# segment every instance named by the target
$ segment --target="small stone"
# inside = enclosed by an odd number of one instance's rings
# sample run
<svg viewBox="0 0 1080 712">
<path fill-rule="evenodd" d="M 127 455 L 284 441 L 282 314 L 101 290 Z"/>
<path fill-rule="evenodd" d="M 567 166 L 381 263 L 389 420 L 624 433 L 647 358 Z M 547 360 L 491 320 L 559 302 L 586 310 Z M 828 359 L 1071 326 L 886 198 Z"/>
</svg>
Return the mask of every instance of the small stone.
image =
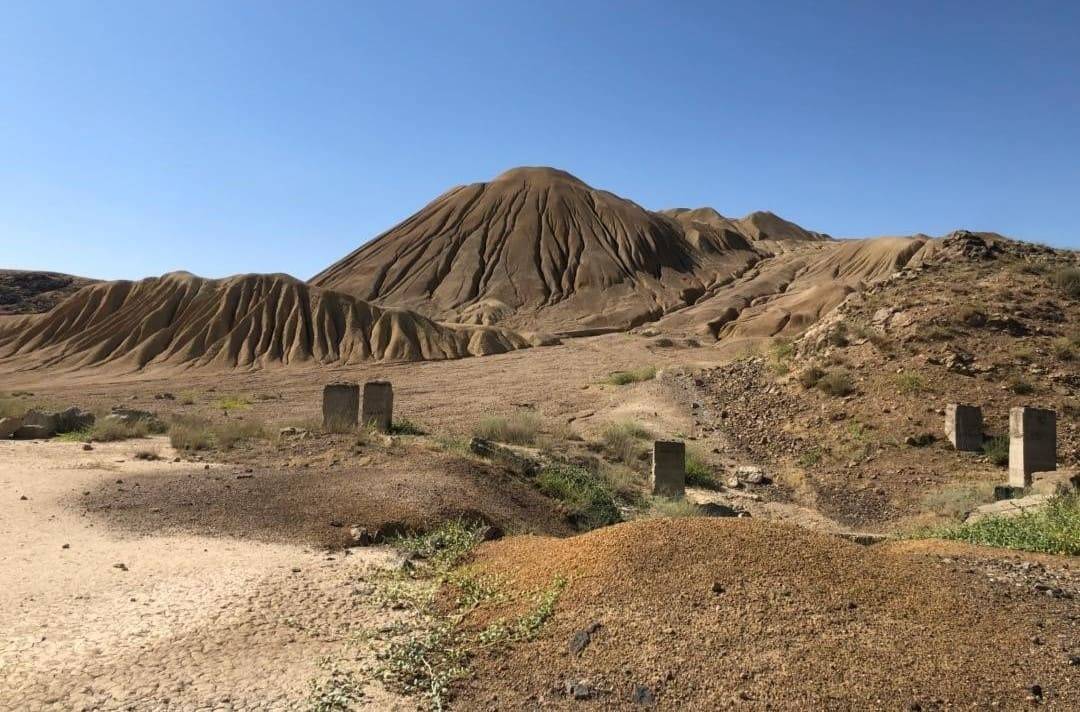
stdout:
<svg viewBox="0 0 1080 712">
<path fill-rule="evenodd" d="M 62 549 L 68 549 L 70 548 L 70 544 L 66 543 L 62 545 Z"/>
<path fill-rule="evenodd" d="M 726 590 L 722 583 L 717 581 L 712 584 L 711 590 L 713 594 L 722 595 Z"/>
<path fill-rule="evenodd" d="M 586 680 L 580 681 L 566 681 L 566 694 L 576 700 L 586 700 L 592 698 L 594 691 Z"/>
<path fill-rule="evenodd" d="M 90 443 L 86 443 L 82 445 L 82 450 L 87 451 L 91 451 L 94 449 L 92 445 Z"/>
<path fill-rule="evenodd" d="M 113 564 L 113 568 L 123 571 L 128 571 L 128 567 L 124 563 L 120 562 L 122 563 L 117 563 Z"/>
<path fill-rule="evenodd" d="M 20 501 L 27 501 L 28 499 L 28 497 L 24 495 L 23 495 L 21 496 L 20 497 Z"/>
</svg>

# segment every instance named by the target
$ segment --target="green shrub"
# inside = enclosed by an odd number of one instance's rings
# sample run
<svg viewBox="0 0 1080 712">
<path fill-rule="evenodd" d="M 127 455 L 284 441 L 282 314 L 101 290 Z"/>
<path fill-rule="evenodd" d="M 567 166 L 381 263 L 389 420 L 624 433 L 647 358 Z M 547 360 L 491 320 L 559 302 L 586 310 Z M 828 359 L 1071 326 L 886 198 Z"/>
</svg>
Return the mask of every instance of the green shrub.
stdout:
<svg viewBox="0 0 1080 712">
<path fill-rule="evenodd" d="M 530 445 L 536 442 L 537 435 L 541 427 L 540 419 L 535 414 L 527 412 L 517 412 L 508 417 L 498 416 L 489 416 L 482 419 L 472 433 L 478 437 L 499 442 L 520 445 Z"/>
<path fill-rule="evenodd" d="M 1008 465 L 1009 457 L 1009 437 L 1005 436 L 999 436 L 986 440 L 983 444 L 982 449 L 984 453 L 990 460 L 995 465 L 1003 467 Z"/>
<path fill-rule="evenodd" d="M 391 434 L 402 435 L 413 435 L 417 436 L 427 434 L 420 425 L 406 418 L 402 418 L 393 420 L 390 430 Z"/>
<path fill-rule="evenodd" d="M 801 385 L 807 389 L 815 387 L 818 383 L 826 374 L 824 370 L 816 366 L 811 366 L 799 373 L 798 379 Z"/>
<path fill-rule="evenodd" d="M 685 484 L 689 486 L 715 490 L 720 488 L 720 483 L 716 478 L 712 467 L 708 465 L 700 451 L 694 448 L 689 448 L 686 452 L 685 465 L 686 477 Z"/>
<path fill-rule="evenodd" d="M 215 424 L 212 428 L 215 444 L 222 449 L 230 449 L 240 442 L 248 440 L 266 438 L 266 428 L 261 421 L 249 419 L 244 420 L 230 419 L 223 423 Z"/>
<path fill-rule="evenodd" d="M 1044 553 L 1075 556 L 1080 554 L 1080 493 L 1051 497 L 1043 509 L 1008 517 L 995 516 L 985 517 L 974 522 L 941 528 L 923 532 L 922 536 L 962 541 L 975 544 Z"/>
<path fill-rule="evenodd" d="M 250 407 L 250 399 L 244 396 L 234 395 L 227 395 L 218 398 L 214 402 L 215 407 L 219 409 L 228 411 L 233 410 L 243 410 Z"/>
<path fill-rule="evenodd" d="M 896 379 L 898 388 L 901 393 L 910 395 L 922 393 L 926 388 L 925 383 L 921 376 L 916 373 L 903 373 L 897 375 Z"/>
<path fill-rule="evenodd" d="M 1070 361 L 1074 359 L 1076 355 L 1075 346 L 1073 340 L 1067 337 L 1060 337 L 1052 341 L 1052 349 L 1056 358 L 1063 361 Z"/>
<path fill-rule="evenodd" d="M 482 523 L 461 518 L 448 521 L 429 531 L 396 537 L 391 543 L 401 549 L 432 564 L 435 574 L 445 574 L 464 560 L 482 540 L 486 526 Z"/>
<path fill-rule="evenodd" d="M 1074 298 L 1080 298 L 1080 269 L 1073 267 L 1063 267 L 1054 271 L 1051 276 L 1051 280 L 1054 285 L 1068 296 Z"/>
<path fill-rule="evenodd" d="M 1031 395 L 1035 390 L 1034 385 L 1024 379 L 1016 378 L 1010 382 L 1009 387 L 1014 394 L 1021 395 Z"/>
<path fill-rule="evenodd" d="M 609 375 L 605 382 L 612 385 L 624 385 L 651 380 L 655 378 L 657 370 L 654 366 L 645 366 L 634 369 L 625 371 L 615 371 Z"/>
<path fill-rule="evenodd" d="M 214 437 L 208 419 L 192 416 L 182 416 L 174 419 L 169 428 L 168 432 L 171 445 L 178 450 L 198 451 L 211 449 L 214 444 Z"/>
<path fill-rule="evenodd" d="M 636 463 L 644 449 L 642 441 L 652 439 L 652 434 L 649 430 L 632 420 L 624 420 L 611 423 L 605 428 L 602 434 L 603 441 L 608 452 L 616 459 L 628 465 Z"/>
<path fill-rule="evenodd" d="M 582 468 L 571 465 L 552 465 L 542 469 L 536 478 L 536 483 L 541 492 L 564 503 L 568 508 L 571 519 L 578 528 L 586 530 L 619 522 L 622 518 L 612 493 L 600 477 Z"/>
<path fill-rule="evenodd" d="M 850 375 L 846 371 L 839 370 L 826 373 L 821 379 L 817 381 L 816 387 L 823 392 L 831 396 L 840 397 L 848 395 L 854 392 L 855 388 Z"/>
</svg>

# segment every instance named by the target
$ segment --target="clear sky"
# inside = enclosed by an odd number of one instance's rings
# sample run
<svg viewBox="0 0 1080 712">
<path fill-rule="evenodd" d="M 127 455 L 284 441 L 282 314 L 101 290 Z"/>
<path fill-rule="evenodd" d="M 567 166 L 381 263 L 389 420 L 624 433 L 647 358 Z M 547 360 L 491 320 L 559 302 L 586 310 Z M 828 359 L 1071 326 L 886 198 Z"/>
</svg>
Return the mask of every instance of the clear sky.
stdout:
<svg viewBox="0 0 1080 712">
<path fill-rule="evenodd" d="M 553 165 L 653 209 L 709 205 L 730 216 L 763 208 L 836 236 L 949 232 L 955 228 L 985 229 L 1060 246 L 1080 247 L 1080 2 L 636 2 L 443 0 L 439 2 L 205 1 L 0 0 L 0 267 L 50 269 L 103 278 L 136 278 L 182 268 L 202 275 L 282 271 L 306 278 L 418 209 L 453 185 L 487 179 L 515 165 Z"/>
</svg>

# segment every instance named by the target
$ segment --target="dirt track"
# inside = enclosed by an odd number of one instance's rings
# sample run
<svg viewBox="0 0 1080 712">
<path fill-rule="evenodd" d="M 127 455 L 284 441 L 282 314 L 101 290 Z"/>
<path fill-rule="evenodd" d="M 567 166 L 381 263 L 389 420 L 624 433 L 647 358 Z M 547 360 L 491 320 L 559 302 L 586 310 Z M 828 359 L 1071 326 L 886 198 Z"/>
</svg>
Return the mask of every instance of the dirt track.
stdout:
<svg viewBox="0 0 1080 712">
<path fill-rule="evenodd" d="M 5 573 L 0 602 L 0 710 L 73 709 L 285 709 L 297 706 L 307 696 L 310 680 L 320 675 L 316 662 L 323 656 L 356 656 L 349 639 L 377 617 L 385 623 L 388 613 L 371 605 L 355 586 L 374 567 L 385 562 L 391 553 L 378 549 L 358 550 L 350 556 L 333 555 L 298 546 L 195 536 L 124 537 L 105 530 L 100 521 L 63 506 L 63 501 L 108 481 L 172 476 L 192 465 L 131 460 L 132 452 L 146 442 L 99 444 L 89 453 L 80 444 L 60 442 L 38 443 L 0 442 L 0 565 Z M 367 688 L 366 704 L 375 709 L 413 709 L 377 688 Z"/>
</svg>

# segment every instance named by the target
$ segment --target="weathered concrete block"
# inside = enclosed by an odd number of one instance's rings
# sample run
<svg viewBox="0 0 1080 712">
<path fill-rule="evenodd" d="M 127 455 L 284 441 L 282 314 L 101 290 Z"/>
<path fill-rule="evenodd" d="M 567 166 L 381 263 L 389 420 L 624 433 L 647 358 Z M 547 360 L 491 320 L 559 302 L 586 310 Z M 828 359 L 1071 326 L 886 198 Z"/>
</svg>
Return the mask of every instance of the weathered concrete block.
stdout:
<svg viewBox="0 0 1080 712">
<path fill-rule="evenodd" d="M 1027 407 L 1018 407 L 1010 409 L 1009 485 L 1020 487 L 1030 486 L 1032 473 L 1056 470 L 1056 412 L 1049 410 Z"/>
<path fill-rule="evenodd" d="M 946 408 L 945 423 L 945 430 L 948 438 L 956 450 L 965 451 L 980 451 L 983 443 L 983 420 L 981 408 L 976 406 L 957 404 L 948 404 Z"/>
<path fill-rule="evenodd" d="M 360 393 L 358 384 L 346 382 L 339 382 L 326 385 L 323 392 L 323 424 L 326 429 L 332 432 L 353 429 L 357 424 L 358 420 Z"/>
<path fill-rule="evenodd" d="M 661 496 L 681 498 L 685 495 L 685 444 L 680 441 L 654 441 L 652 477 L 653 481 L 653 494 Z"/>
<path fill-rule="evenodd" d="M 362 412 L 362 423 L 374 427 L 383 432 L 388 432 L 392 426 L 393 404 L 393 393 L 392 384 L 387 381 L 368 381 L 364 385 Z"/>
</svg>

